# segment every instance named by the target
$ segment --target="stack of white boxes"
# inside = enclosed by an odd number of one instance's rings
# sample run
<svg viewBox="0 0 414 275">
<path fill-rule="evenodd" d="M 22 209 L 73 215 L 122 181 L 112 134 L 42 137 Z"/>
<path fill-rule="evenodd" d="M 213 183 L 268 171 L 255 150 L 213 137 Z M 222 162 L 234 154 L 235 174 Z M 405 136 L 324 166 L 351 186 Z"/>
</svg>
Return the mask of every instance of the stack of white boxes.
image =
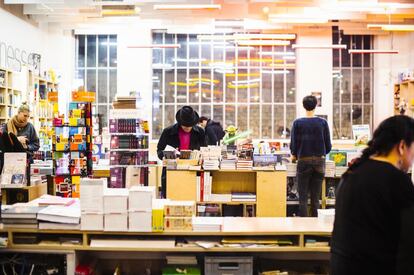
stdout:
<svg viewBox="0 0 414 275">
<path fill-rule="evenodd" d="M 103 199 L 104 205 L 103 209 L 104 211 L 104 231 L 128 231 L 128 198 L 129 190 L 122 188 L 111 188 L 105 190 Z"/>
<path fill-rule="evenodd" d="M 129 210 L 128 214 L 129 216 L 129 231 L 138 232 L 152 232 L 152 205 L 153 201 L 156 197 L 155 192 L 155 186 L 133 186 L 129 191 Z"/>
<path fill-rule="evenodd" d="M 98 179 L 82 178 L 80 185 L 80 192 L 81 214 L 81 230 L 97 230 L 102 231 L 104 228 L 103 205 L 103 195 L 105 187 L 107 183 L 106 179 Z"/>
</svg>

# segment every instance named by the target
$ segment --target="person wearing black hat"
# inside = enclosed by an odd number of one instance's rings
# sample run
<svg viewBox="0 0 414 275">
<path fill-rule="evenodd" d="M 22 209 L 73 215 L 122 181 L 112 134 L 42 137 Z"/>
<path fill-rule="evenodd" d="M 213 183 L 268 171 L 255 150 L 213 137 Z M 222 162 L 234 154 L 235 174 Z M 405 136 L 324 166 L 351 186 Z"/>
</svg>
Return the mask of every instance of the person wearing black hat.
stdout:
<svg viewBox="0 0 414 275">
<path fill-rule="evenodd" d="M 201 146 L 206 146 L 205 135 L 204 131 L 201 127 L 197 126 L 199 119 L 199 115 L 189 106 L 183 106 L 176 114 L 176 119 L 177 123 L 164 129 L 158 142 L 157 149 L 158 158 L 162 160 L 164 156 L 163 152 L 166 146 L 169 145 L 179 150 L 199 150 Z M 166 198 L 166 170 L 164 166 L 162 174 L 162 196 Z"/>
</svg>

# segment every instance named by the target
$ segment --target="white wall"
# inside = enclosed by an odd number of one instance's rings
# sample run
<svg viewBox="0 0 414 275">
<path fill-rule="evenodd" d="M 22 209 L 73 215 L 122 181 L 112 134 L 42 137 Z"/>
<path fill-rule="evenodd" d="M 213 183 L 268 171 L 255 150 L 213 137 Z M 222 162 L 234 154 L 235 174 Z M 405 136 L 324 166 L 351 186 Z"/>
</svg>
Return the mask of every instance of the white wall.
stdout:
<svg viewBox="0 0 414 275">
<path fill-rule="evenodd" d="M 375 54 L 374 59 L 374 127 L 378 125 L 383 120 L 388 117 L 393 115 L 393 85 L 397 83 L 397 77 L 399 72 L 405 69 L 409 69 L 414 70 L 414 50 L 411 48 L 414 43 L 414 33 L 394 33 L 394 34 L 383 36 L 376 36 L 374 43 L 374 49 L 394 49 L 399 51 L 399 54 Z"/>
<path fill-rule="evenodd" d="M 297 117 L 305 116 L 306 113 L 302 105 L 302 101 L 303 97 L 311 94 L 311 92 L 322 92 L 322 100 L 321 107 L 317 107 L 315 114 L 328 115 L 328 120 L 331 130 L 332 128 L 332 102 L 333 98 L 332 71 L 332 49 L 296 49 L 297 64 L 296 76 L 297 102 Z M 297 44 L 308 45 L 327 45 L 332 44 L 332 32 L 330 28 L 325 28 L 309 32 L 302 32 L 298 33 Z"/>
</svg>

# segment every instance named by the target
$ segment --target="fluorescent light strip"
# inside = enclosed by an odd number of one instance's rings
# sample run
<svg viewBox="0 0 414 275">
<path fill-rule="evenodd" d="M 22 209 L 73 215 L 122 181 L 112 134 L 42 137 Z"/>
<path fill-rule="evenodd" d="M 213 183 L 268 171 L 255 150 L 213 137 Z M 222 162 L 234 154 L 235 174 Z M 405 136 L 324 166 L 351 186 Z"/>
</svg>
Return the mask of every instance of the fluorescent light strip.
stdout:
<svg viewBox="0 0 414 275">
<path fill-rule="evenodd" d="M 330 21 L 326 18 L 303 18 L 299 17 L 295 18 L 283 17 L 272 17 L 274 18 L 269 18 L 269 22 L 273 23 L 284 24 L 322 24 L 327 23 Z"/>
<path fill-rule="evenodd" d="M 239 45 L 246 46 L 285 46 L 290 45 L 290 41 L 282 40 L 242 40 L 241 41 L 237 41 L 235 42 Z"/>
<path fill-rule="evenodd" d="M 292 52 L 265 52 L 261 51 L 260 50 L 259 55 L 262 55 L 267 56 L 265 55 L 274 56 L 292 56 L 296 53 Z"/>
<path fill-rule="evenodd" d="M 179 48 L 182 46 L 179 44 L 150 44 L 148 45 L 139 45 L 129 46 L 126 48 Z"/>
<path fill-rule="evenodd" d="M 294 49 L 346 49 L 347 47 L 347 45 L 345 44 L 341 44 L 323 45 L 310 45 L 312 44 L 307 45 L 293 44 L 292 47 Z"/>
<path fill-rule="evenodd" d="M 221 9 L 221 5 L 219 4 L 167 4 L 161 5 L 163 4 L 159 5 L 155 5 L 153 6 L 154 10 L 190 10 L 209 9 Z"/>
<path fill-rule="evenodd" d="M 398 50 L 371 50 L 355 49 L 351 49 L 347 52 L 349 52 L 349 54 L 397 54 L 399 53 Z"/>
<path fill-rule="evenodd" d="M 398 25 L 386 24 L 368 24 L 367 27 L 369 29 L 380 29 L 386 31 L 414 31 L 414 25 L 406 25 L 402 24 Z"/>
<path fill-rule="evenodd" d="M 294 34 L 234 34 L 233 36 L 235 40 L 252 39 L 273 39 L 288 40 L 292 40 L 296 38 L 296 35 Z"/>
</svg>

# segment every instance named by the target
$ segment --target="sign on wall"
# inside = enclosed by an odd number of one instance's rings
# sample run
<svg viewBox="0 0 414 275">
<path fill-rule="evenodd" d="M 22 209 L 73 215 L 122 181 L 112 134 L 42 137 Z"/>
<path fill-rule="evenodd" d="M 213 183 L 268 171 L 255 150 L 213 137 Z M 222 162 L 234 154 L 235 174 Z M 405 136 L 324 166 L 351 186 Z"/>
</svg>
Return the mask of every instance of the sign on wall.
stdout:
<svg viewBox="0 0 414 275">
<path fill-rule="evenodd" d="M 23 65 L 27 66 L 31 70 L 40 76 L 41 55 L 37 53 L 29 53 L 25 50 L 9 45 L 4 42 L 0 41 L 0 67 L 1 67 L 16 71 L 20 71 Z"/>
</svg>

